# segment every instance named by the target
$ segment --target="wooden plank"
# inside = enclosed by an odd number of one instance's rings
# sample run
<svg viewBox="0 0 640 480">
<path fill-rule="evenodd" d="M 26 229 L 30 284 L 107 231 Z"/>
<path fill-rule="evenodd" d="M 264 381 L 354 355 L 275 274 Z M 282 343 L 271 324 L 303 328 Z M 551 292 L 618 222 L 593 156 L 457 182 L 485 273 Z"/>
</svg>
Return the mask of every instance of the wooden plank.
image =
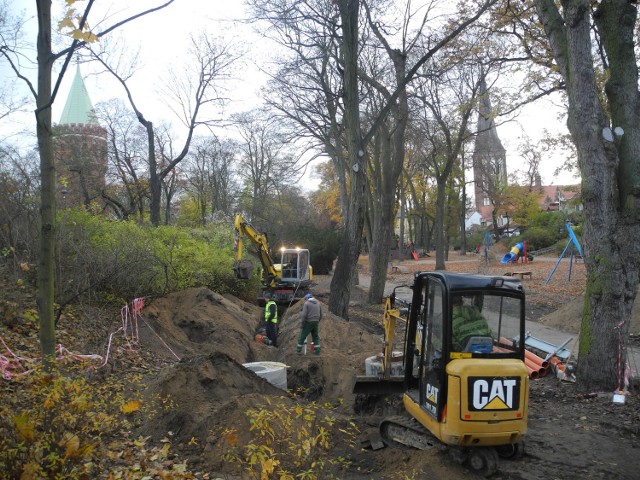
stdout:
<svg viewBox="0 0 640 480">
<path fill-rule="evenodd" d="M 515 272 L 511 272 L 512 276 L 517 276 L 521 279 L 524 279 L 524 277 L 529 277 L 527 278 L 532 279 L 532 272 L 530 271 L 519 271 Z"/>
<path fill-rule="evenodd" d="M 511 272 L 506 272 L 502 275 L 507 276 L 516 276 L 522 279 L 526 276 L 527 277 L 532 278 L 532 272 L 530 271 L 513 271 Z"/>
</svg>

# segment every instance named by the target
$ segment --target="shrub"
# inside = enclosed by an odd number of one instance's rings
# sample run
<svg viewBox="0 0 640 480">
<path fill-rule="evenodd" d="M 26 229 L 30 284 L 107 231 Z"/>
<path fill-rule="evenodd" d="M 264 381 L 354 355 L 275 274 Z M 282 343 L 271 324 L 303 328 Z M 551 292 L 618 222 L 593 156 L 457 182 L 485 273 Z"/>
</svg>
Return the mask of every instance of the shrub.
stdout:
<svg viewBox="0 0 640 480">
<path fill-rule="evenodd" d="M 90 295 L 101 295 L 127 303 L 130 299 L 143 296 L 154 296 L 191 287 L 204 286 L 220 293 L 231 293 L 242 298 L 250 298 L 248 291 L 257 292 L 258 282 L 239 282 L 233 273 L 232 267 L 234 258 L 232 230 L 228 225 L 211 225 L 206 229 L 197 230 L 177 227 L 166 227 L 152 228 L 131 222 L 115 221 L 92 215 L 83 210 L 65 210 L 60 216 L 58 231 L 57 282 L 59 301 Z"/>
<path fill-rule="evenodd" d="M 133 425 L 152 413 L 160 404 L 144 404 L 130 388 L 139 384 L 139 377 L 128 375 L 90 382 L 79 368 L 73 368 L 65 373 L 45 374 L 37 370 L 11 383 L 7 382 L 1 385 L 3 402 L 0 406 L 0 479 L 33 478 L 76 479 L 96 478 L 103 473 L 115 474 L 114 478 L 141 478 L 146 474 L 151 478 L 162 473 L 168 478 L 186 478 L 186 466 L 175 461 L 173 466 L 165 468 L 161 462 L 171 457 L 168 446 L 148 447 L 144 439 L 128 439 L 129 431 Z"/>
<path fill-rule="evenodd" d="M 303 405 L 297 403 L 289 404 L 282 399 L 273 400 L 267 397 L 263 407 L 248 409 L 245 413 L 250 420 L 251 440 L 245 445 L 239 445 L 236 430 L 226 428 L 222 437 L 228 447 L 223 459 L 242 466 L 243 471 L 248 473 L 250 478 L 308 479 L 329 478 L 341 478 L 339 472 L 348 467 L 350 462 L 346 457 L 331 458 L 330 453 L 332 445 L 332 431 L 337 428 L 351 436 L 353 446 L 358 431 L 353 422 L 343 426 L 330 412 L 330 407 L 326 405 L 321 406 L 314 403 Z"/>
</svg>

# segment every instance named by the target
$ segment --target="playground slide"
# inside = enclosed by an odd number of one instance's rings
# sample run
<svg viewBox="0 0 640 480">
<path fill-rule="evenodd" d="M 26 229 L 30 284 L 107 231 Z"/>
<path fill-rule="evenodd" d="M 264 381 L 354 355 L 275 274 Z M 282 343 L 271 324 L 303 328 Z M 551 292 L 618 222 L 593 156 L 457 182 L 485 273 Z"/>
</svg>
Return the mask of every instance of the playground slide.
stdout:
<svg viewBox="0 0 640 480">
<path fill-rule="evenodd" d="M 506 253 L 503 257 L 501 261 L 501 263 L 505 264 L 513 261 L 517 261 L 518 257 L 520 254 L 524 249 L 524 245 L 523 243 L 519 243 L 512 247 L 512 248 L 510 252 Z"/>
</svg>

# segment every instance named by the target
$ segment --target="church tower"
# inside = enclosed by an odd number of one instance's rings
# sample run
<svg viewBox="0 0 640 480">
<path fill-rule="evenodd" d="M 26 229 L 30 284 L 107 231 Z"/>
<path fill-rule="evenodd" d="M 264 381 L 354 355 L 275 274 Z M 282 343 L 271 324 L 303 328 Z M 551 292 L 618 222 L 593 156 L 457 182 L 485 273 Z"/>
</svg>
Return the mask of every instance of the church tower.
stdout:
<svg viewBox="0 0 640 480">
<path fill-rule="evenodd" d="M 506 151 L 499 139 L 493 117 L 491 103 L 484 79 L 480 87 L 481 95 L 479 110 L 477 135 L 475 140 L 474 151 L 472 158 L 473 164 L 475 206 L 481 217 L 481 224 L 486 225 L 490 224 L 494 207 L 492 201 L 496 194 L 501 191 L 507 180 Z M 499 216 L 503 212 L 497 212 Z"/>
<path fill-rule="evenodd" d="M 78 65 L 59 123 L 54 129 L 56 171 L 58 188 L 57 201 L 60 208 L 68 208 L 82 205 L 88 208 L 93 202 L 102 205 L 101 194 L 105 186 L 105 176 L 107 168 L 107 131 L 99 124 Z"/>
</svg>

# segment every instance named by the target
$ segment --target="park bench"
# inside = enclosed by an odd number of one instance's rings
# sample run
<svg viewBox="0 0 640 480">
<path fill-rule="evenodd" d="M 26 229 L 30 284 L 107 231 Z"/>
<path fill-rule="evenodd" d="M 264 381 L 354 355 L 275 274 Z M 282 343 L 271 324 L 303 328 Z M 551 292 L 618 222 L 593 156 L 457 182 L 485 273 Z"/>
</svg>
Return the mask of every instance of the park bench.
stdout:
<svg viewBox="0 0 640 480">
<path fill-rule="evenodd" d="M 392 273 L 410 273 L 409 269 L 406 267 L 402 265 L 397 265 L 390 262 L 388 264 L 388 271 Z"/>
<path fill-rule="evenodd" d="M 512 272 L 507 272 L 503 275 L 506 276 L 513 276 L 518 277 L 521 279 L 525 279 L 523 278 L 527 277 L 532 280 L 532 272 L 530 271 L 510 271 Z"/>
</svg>

